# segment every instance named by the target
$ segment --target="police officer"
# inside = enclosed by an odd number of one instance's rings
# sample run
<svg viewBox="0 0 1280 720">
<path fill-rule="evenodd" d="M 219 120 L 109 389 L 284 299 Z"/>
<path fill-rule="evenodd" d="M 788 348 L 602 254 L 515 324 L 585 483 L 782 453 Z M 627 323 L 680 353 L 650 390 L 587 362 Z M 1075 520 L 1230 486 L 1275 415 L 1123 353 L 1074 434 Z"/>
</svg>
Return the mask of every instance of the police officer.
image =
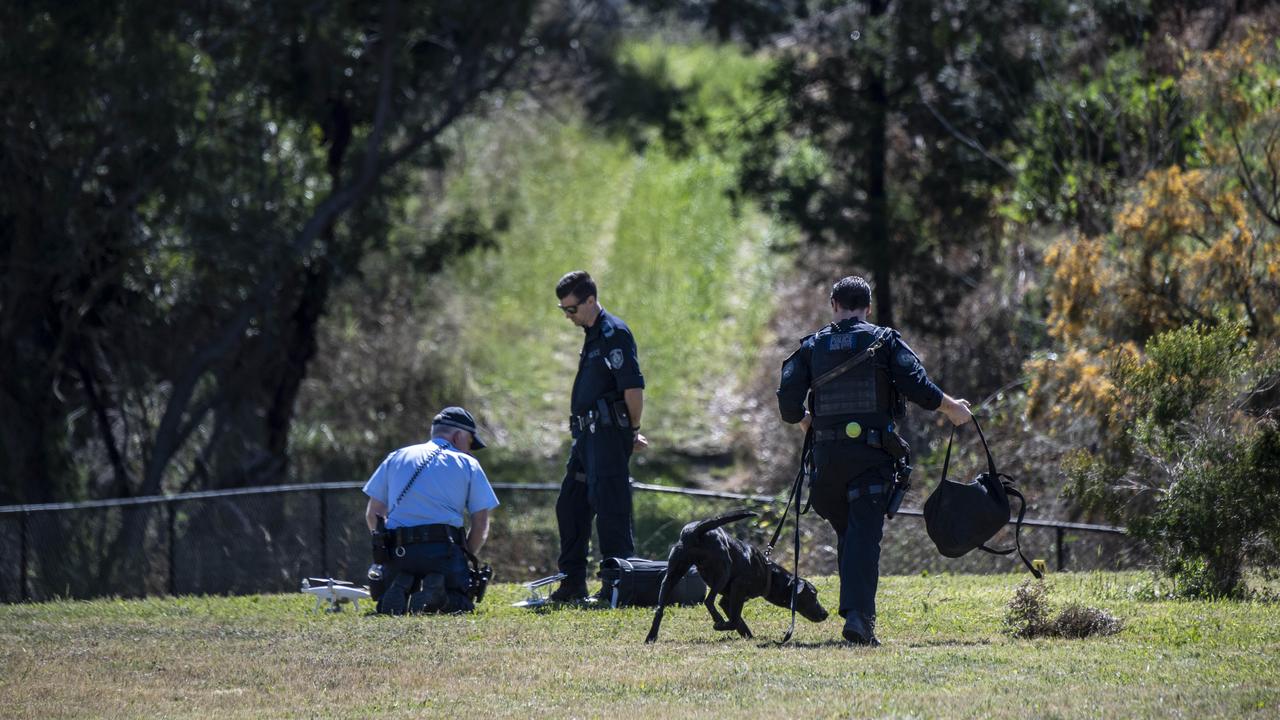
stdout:
<svg viewBox="0 0 1280 720">
<path fill-rule="evenodd" d="M 835 282 L 830 297 L 834 322 L 801 340 L 801 346 L 783 363 L 777 396 L 782 420 L 814 431 L 812 506 L 837 533 L 840 571 L 840 614 L 845 617 L 843 637 L 857 645 L 879 645 L 875 635 L 875 600 L 884 517 L 895 478 L 895 461 L 907 453 L 895 426 L 905 411 L 904 399 L 944 414 L 957 426 L 970 420 L 969 402 L 949 397 L 929 379 L 919 359 L 895 330 L 867 323 L 871 300 L 871 286 L 861 277 L 851 276 Z"/>
<path fill-rule="evenodd" d="M 371 533 L 377 528 L 380 517 L 394 540 L 385 570 L 388 581 L 377 610 L 382 613 L 471 611 L 474 606 L 468 594 L 470 579 L 463 543 L 474 558 L 487 538 L 491 510 L 500 503 L 473 452 L 486 447 L 478 436 L 475 418 L 462 407 L 447 407 L 432 419 L 431 441 L 406 447 L 389 454 L 362 489 L 369 498 L 365 518 Z M 464 538 L 464 513 L 470 513 L 471 528 Z"/>
<path fill-rule="evenodd" d="M 583 328 L 585 335 L 571 397 L 570 414 L 571 449 L 556 509 L 560 540 L 559 571 L 567 576 L 549 598 L 563 603 L 587 598 L 586 572 L 593 514 L 603 557 L 631 557 L 634 552 L 629 460 L 634 449 L 648 446 L 639 430 L 643 406 L 644 379 L 640 371 L 636 344 L 628 326 L 598 303 L 596 284 L 586 271 L 573 271 L 563 276 L 555 286 L 559 309 L 576 325 Z"/>
</svg>

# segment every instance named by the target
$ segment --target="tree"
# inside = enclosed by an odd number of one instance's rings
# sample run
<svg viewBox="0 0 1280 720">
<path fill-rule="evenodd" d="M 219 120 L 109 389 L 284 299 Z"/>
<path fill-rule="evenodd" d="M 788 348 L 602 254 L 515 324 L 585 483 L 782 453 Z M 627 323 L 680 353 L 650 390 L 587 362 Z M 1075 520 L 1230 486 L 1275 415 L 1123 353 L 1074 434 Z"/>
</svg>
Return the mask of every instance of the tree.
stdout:
<svg viewBox="0 0 1280 720">
<path fill-rule="evenodd" d="M 97 4 L 31 3 L 4 9 L 7 36 L 0 86 L 13 101 L 0 111 L 5 131 L 0 157 L 5 186 L 0 198 L 0 360 L 0 457 L 5 473 L 0 502 L 148 494 L 185 487 L 273 482 L 282 476 L 294 400 L 315 348 L 315 327 L 334 285 L 349 275 L 366 249 L 377 243 L 407 169 L 440 161 L 440 134 L 476 108 L 486 95 L 535 81 L 549 59 L 589 30 L 597 9 L 531 1 L 488 6 L 468 2 L 336 4 L 218 2 L 174 4 L 123 1 Z"/>
<path fill-rule="evenodd" d="M 808 15 L 808 2 L 803 0 L 696 0 L 636 0 L 635 5 L 657 13 L 672 15 L 678 23 L 697 22 L 718 41 L 723 43 L 738 39 L 752 46 L 758 46 L 774 35 L 787 31 L 796 19 L 805 19 Z"/>
<path fill-rule="evenodd" d="M 874 284 L 877 321 L 890 325 L 904 315 L 926 329 L 939 330 L 945 323 L 939 310 L 960 300 L 966 274 L 981 273 L 981 262 L 969 251 L 989 242 L 991 187 L 1009 174 L 1001 145 L 1013 132 L 1025 99 L 1034 86 L 1038 36 L 1062 12 L 1052 3 L 967 3 L 951 5 L 870 0 L 828 10 L 799 25 L 784 42 L 781 63 L 768 85 L 783 109 L 760 127 L 756 140 L 761 148 L 743 174 L 743 185 L 792 220 L 814 241 L 844 244 L 852 260 L 868 268 Z M 900 309 L 900 297 L 910 304 Z"/>
<path fill-rule="evenodd" d="M 1153 170 L 1128 190 L 1128 201 L 1114 213 L 1110 232 L 1098 236 L 1064 237 L 1051 248 L 1048 331 L 1059 352 L 1030 361 L 1029 415 L 1059 428 L 1059 435 L 1090 447 L 1073 454 L 1065 466 L 1075 493 L 1085 507 L 1106 510 L 1132 525 L 1189 593 L 1222 595 L 1238 593 L 1245 564 L 1273 559 L 1280 533 L 1268 509 L 1277 501 L 1276 365 L 1277 323 L 1280 318 L 1280 144 L 1280 49 L 1261 28 L 1209 52 L 1187 52 L 1178 91 L 1190 107 L 1196 151 L 1185 162 Z"/>
</svg>

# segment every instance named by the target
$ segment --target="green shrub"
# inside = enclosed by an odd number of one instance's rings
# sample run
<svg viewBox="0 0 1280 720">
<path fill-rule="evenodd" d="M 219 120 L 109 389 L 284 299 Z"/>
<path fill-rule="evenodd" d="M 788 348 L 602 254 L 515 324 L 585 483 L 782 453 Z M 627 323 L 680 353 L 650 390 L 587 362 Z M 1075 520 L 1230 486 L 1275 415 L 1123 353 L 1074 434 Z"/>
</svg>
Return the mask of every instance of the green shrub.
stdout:
<svg viewBox="0 0 1280 720">
<path fill-rule="evenodd" d="M 1112 439 L 1103 450 L 1076 453 L 1065 466 L 1079 499 L 1116 510 L 1136 537 L 1147 543 L 1181 595 L 1199 597 L 1234 597 L 1244 592 L 1242 578 L 1247 565 L 1265 567 L 1274 562 L 1280 533 L 1280 517 L 1274 510 L 1280 503 L 1280 433 L 1277 429 L 1273 393 L 1276 375 L 1238 324 L 1227 323 L 1211 328 L 1195 325 L 1159 334 L 1147 344 L 1145 355 L 1123 359 L 1111 369 L 1119 403 L 1129 416 L 1114 425 L 1124 428 L 1124 436 Z"/>
</svg>

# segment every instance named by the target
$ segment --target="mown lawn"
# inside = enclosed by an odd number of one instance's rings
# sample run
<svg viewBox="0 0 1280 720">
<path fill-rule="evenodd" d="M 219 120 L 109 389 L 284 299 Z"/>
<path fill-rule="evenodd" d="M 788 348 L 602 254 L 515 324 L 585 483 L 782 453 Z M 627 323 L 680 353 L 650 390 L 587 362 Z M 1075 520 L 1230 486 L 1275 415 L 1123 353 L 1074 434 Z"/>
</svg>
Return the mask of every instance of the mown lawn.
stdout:
<svg viewBox="0 0 1280 720">
<path fill-rule="evenodd" d="M 311 612 L 312 598 L 296 595 L 77 602 L 0 606 L 0 714 L 6 717 L 607 717 L 1280 717 L 1280 604 L 1135 600 L 1145 580 L 1139 573 L 1053 575 L 1050 595 L 1057 603 L 1074 600 L 1107 609 L 1124 619 L 1127 627 L 1117 636 L 1084 640 L 1014 641 L 1000 634 L 1005 605 L 1023 575 L 892 577 L 882 580 L 880 649 L 855 649 L 838 644 L 839 619 L 816 625 L 803 622 L 792 646 L 776 647 L 787 621 L 786 612 L 755 600 L 746 614 L 758 637 L 753 642 L 714 632 L 701 607 L 669 611 L 657 646 L 642 644 L 652 614 L 646 610 L 559 610 L 540 614 L 508 607 L 524 593 L 518 585 L 497 585 L 474 616 L 395 618 Z M 835 603 L 835 578 L 817 580 L 825 601 Z"/>
</svg>

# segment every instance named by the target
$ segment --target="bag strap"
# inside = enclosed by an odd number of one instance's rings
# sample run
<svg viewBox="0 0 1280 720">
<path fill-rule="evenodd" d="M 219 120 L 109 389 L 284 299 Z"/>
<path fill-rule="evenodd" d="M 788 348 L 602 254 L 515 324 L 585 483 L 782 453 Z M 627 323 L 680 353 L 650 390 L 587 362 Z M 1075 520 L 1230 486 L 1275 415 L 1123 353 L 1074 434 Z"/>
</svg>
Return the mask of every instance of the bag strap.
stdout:
<svg viewBox="0 0 1280 720">
<path fill-rule="evenodd" d="M 977 430 L 988 461 L 988 467 L 990 475 L 994 478 L 1000 477 L 996 469 L 995 461 L 979 424 L 978 423 L 976 416 L 971 416 L 972 423 Z M 947 449 L 944 460 L 944 466 L 942 476 L 942 481 L 946 480 L 949 470 L 949 462 L 957 426 L 952 427 Z"/>
<path fill-rule="evenodd" d="M 944 461 L 944 466 L 940 482 L 940 484 L 946 481 L 949 470 L 949 463 L 956 431 L 956 427 L 953 425 L 951 429 L 950 435 Z"/>
<path fill-rule="evenodd" d="M 412 476 L 397 498 L 395 503 L 387 512 L 387 518 L 401 502 L 412 486 L 424 468 L 440 454 L 443 450 L 442 446 L 436 445 L 432 451 L 419 462 Z"/>
<path fill-rule="evenodd" d="M 991 476 L 1003 484 L 1006 495 L 1017 498 L 1021 502 L 1015 525 L 1015 542 L 1013 547 L 1001 550 L 994 549 L 984 544 L 977 548 L 988 553 L 998 555 L 1009 555 L 1016 551 L 1027 569 L 1038 579 L 1042 579 L 1043 574 L 1034 568 L 1021 549 L 1020 544 L 1020 534 L 1026 510 L 1026 500 L 1024 495 L 1014 487 L 1013 479 L 1007 475 L 1002 475 L 997 472 L 994 459 L 976 416 L 971 416 L 972 421 L 978 433 L 988 460 L 988 468 Z M 944 461 L 942 480 L 945 481 L 948 473 L 950 456 L 956 428 L 953 426 Z"/>
<path fill-rule="evenodd" d="M 1043 574 L 1032 565 L 1021 549 L 1020 542 L 1020 534 L 1026 510 L 1026 500 L 1022 493 L 1012 486 L 1012 479 L 1007 476 L 999 476 L 1005 479 L 1005 491 L 1008 496 L 1017 498 L 1020 502 L 1020 506 L 1015 525 L 1015 538 L 1014 547 L 1001 550 L 995 550 L 985 545 L 980 545 L 979 549 L 991 554 L 1002 555 L 1008 555 L 1016 551 L 1023 563 L 1036 579 L 1043 579 Z"/>
<path fill-rule="evenodd" d="M 838 365 L 812 381 L 810 387 L 815 389 L 830 382 L 874 355 L 887 339 L 891 331 L 887 328 L 882 328 L 870 345 L 858 354 Z"/>
<path fill-rule="evenodd" d="M 988 462 L 989 472 L 994 479 L 999 477 L 994 459 L 977 418 L 971 414 L 971 419 L 974 426 L 977 431 L 985 452 Z"/>
</svg>

